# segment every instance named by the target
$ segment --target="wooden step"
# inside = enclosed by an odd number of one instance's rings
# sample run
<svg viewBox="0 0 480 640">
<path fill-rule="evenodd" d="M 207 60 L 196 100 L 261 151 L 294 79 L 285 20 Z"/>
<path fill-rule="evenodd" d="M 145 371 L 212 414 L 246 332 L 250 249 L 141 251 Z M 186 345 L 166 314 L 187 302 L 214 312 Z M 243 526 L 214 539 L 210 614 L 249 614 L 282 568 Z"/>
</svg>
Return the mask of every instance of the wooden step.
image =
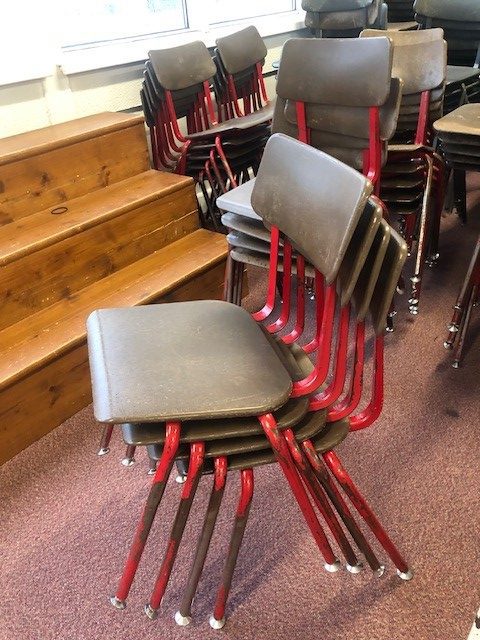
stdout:
<svg viewBox="0 0 480 640">
<path fill-rule="evenodd" d="M 72 415 L 90 402 L 90 383 L 86 350 L 85 321 L 90 312 L 98 308 L 117 306 L 131 306 L 165 300 L 192 299 L 207 297 L 221 297 L 221 286 L 227 250 L 226 238 L 222 235 L 200 229 L 101 280 L 0 332 L 0 463 L 4 462 Z"/>
<path fill-rule="evenodd" d="M 3 139 L 0 148 L 0 226 L 45 209 L 58 206 L 67 201 L 150 169 L 144 123 L 141 117 L 122 114 L 104 113 Z"/>
<path fill-rule="evenodd" d="M 49 209 L 0 228 L 0 330 L 64 298 L 71 296 L 81 289 L 197 229 L 199 225 L 196 202 L 191 179 L 151 170 L 65 203 L 67 211 L 55 216 Z"/>
</svg>

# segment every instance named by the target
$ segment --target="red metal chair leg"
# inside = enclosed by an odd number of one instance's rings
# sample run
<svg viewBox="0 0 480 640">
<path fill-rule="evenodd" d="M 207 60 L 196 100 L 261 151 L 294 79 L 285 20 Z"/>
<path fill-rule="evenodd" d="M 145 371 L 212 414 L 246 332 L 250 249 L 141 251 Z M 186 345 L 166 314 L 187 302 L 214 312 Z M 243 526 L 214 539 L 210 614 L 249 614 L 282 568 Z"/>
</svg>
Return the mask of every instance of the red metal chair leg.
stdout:
<svg viewBox="0 0 480 640">
<path fill-rule="evenodd" d="M 400 554 L 370 507 L 359 491 L 346 471 L 337 456 L 332 450 L 323 454 L 325 461 L 342 488 L 345 492 L 358 512 L 369 527 L 396 567 L 398 576 L 404 580 L 409 580 L 414 576 L 406 562 Z"/>
<path fill-rule="evenodd" d="M 98 449 L 97 455 L 101 456 L 105 455 L 110 451 L 109 446 L 111 439 L 114 427 L 114 425 L 106 424 L 103 429 L 99 446 L 99 451 Z"/>
<path fill-rule="evenodd" d="M 245 530 L 254 490 L 254 478 L 252 469 L 241 470 L 241 494 L 237 509 L 227 558 L 224 567 L 220 587 L 217 594 L 213 615 L 209 618 L 210 626 L 215 629 L 221 629 L 225 624 L 225 613 L 226 605 L 231 586 L 233 575 Z"/>
<path fill-rule="evenodd" d="M 311 441 L 302 442 L 302 448 L 305 453 L 314 473 L 320 482 L 329 498 L 353 539 L 364 556 L 375 575 L 379 577 L 383 575 L 385 568 L 379 561 L 367 540 L 357 524 L 346 502 L 331 477 L 323 461 L 318 455 Z"/>
<path fill-rule="evenodd" d="M 338 521 L 336 516 L 327 499 L 318 480 L 306 459 L 291 429 L 288 429 L 283 432 L 298 470 L 304 483 L 314 502 L 325 521 L 346 560 L 347 570 L 352 573 L 359 573 L 363 567 L 359 561 L 352 547 Z"/>
<path fill-rule="evenodd" d="M 204 443 L 193 443 L 190 448 L 190 459 L 187 479 L 183 486 L 180 502 L 172 528 L 164 559 L 160 568 L 149 603 L 145 605 L 144 612 L 151 620 L 156 618 L 169 580 L 182 538 L 188 517 L 195 495 L 198 484 L 201 477 L 204 459 Z"/>
<path fill-rule="evenodd" d="M 318 547 L 324 557 L 326 570 L 330 572 L 337 572 L 341 566 L 339 561 L 335 556 L 310 502 L 297 470 L 294 462 L 291 458 L 288 445 L 283 435 L 279 430 L 273 415 L 267 414 L 259 417 L 259 420 L 276 456 L 278 462 L 290 486 Z"/>
<path fill-rule="evenodd" d="M 191 621 L 191 607 L 198 585 L 201 576 L 220 508 L 225 488 L 227 475 L 227 457 L 220 457 L 215 459 L 214 481 L 202 531 L 198 540 L 194 561 L 191 568 L 186 587 L 179 609 L 175 615 L 175 621 L 180 626 L 187 626 Z"/>
<path fill-rule="evenodd" d="M 180 422 L 167 423 L 166 432 L 166 438 L 163 452 L 156 471 L 143 513 L 138 524 L 127 560 L 115 595 L 111 599 L 112 605 L 119 609 L 124 609 L 126 605 L 125 601 L 127 597 L 140 561 L 153 521 L 164 492 L 170 471 L 173 465 L 179 442 L 180 432 Z"/>
</svg>

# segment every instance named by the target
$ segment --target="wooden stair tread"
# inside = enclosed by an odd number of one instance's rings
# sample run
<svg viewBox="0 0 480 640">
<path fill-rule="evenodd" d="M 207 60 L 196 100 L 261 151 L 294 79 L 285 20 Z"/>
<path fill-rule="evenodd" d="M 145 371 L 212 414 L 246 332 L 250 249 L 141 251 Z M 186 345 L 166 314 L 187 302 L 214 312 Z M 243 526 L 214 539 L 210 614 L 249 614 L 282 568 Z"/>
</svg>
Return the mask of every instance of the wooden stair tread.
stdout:
<svg viewBox="0 0 480 640">
<path fill-rule="evenodd" d="M 23 133 L 2 139 L 0 149 L 0 166 L 7 163 L 37 155 L 90 138 L 102 135 L 109 132 L 134 126 L 143 121 L 143 116 L 111 112 L 97 114 Z"/>
<path fill-rule="evenodd" d="M 139 305 L 155 301 L 189 280 L 224 260 L 227 254 L 226 236 L 203 229 L 199 229 L 179 240 L 148 256 L 85 288 L 68 299 L 64 299 L 0 332 L 0 388 L 5 387 L 37 369 L 60 354 L 80 344 L 86 337 L 85 321 L 89 313 L 98 308 Z"/>
<path fill-rule="evenodd" d="M 0 266 L 4 265 L 64 239 L 95 225 L 168 195 L 186 187 L 193 183 L 191 178 L 154 170 L 149 170 L 100 189 L 59 204 L 57 207 L 48 208 L 0 227 Z M 51 212 L 67 206 L 68 211 L 58 215 Z"/>
</svg>

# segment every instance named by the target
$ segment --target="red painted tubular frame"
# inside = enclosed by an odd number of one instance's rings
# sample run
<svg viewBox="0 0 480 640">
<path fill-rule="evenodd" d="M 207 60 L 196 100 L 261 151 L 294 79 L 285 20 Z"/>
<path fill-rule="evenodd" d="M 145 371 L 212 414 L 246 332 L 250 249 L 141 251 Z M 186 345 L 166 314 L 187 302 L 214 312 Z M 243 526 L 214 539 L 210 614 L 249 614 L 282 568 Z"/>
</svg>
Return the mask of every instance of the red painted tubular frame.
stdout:
<svg viewBox="0 0 480 640">
<path fill-rule="evenodd" d="M 400 573 L 405 574 L 409 574 L 409 568 L 406 562 L 398 551 L 371 508 L 363 497 L 342 465 L 336 454 L 332 450 L 322 455 L 325 461 L 340 485 L 360 515 L 365 521 Z"/>
<path fill-rule="evenodd" d="M 164 559 L 161 566 L 150 598 L 149 609 L 155 611 L 159 608 L 168 583 L 182 538 L 183 533 L 202 472 L 204 459 L 205 445 L 201 441 L 190 445 L 190 459 L 186 482 L 183 486 L 180 502 L 172 528 Z"/>
<path fill-rule="evenodd" d="M 333 406 L 329 411 L 327 415 L 327 421 L 331 422 L 339 420 L 351 415 L 358 405 L 360 401 L 362 393 L 365 352 L 365 323 L 361 322 L 356 325 L 355 350 L 355 357 L 353 372 L 349 391 L 343 400 Z"/>
<path fill-rule="evenodd" d="M 275 419 L 272 414 L 267 414 L 259 417 L 259 420 L 274 452 L 278 462 L 292 490 L 298 504 L 311 531 L 313 537 L 327 564 L 332 567 L 336 565 L 338 561 L 334 554 L 326 536 L 317 518 L 310 502 L 295 465 L 291 457 L 288 445 L 283 434 L 279 431 Z"/>
<path fill-rule="evenodd" d="M 292 245 L 285 239 L 283 247 L 283 276 L 281 312 L 279 318 L 274 322 L 266 326 L 267 331 L 271 333 L 275 333 L 285 328 L 290 318 L 291 304 L 292 269 Z"/>
<path fill-rule="evenodd" d="M 265 320 L 272 312 L 275 306 L 277 274 L 278 265 L 279 247 L 280 233 L 277 227 L 272 226 L 271 231 L 271 242 L 269 268 L 267 294 L 265 304 L 262 309 L 252 314 L 253 319 L 259 322 Z"/>
<path fill-rule="evenodd" d="M 173 465 L 178 448 L 181 427 L 179 422 L 169 422 L 166 426 L 166 437 L 162 455 L 153 478 L 152 485 L 143 513 L 137 527 L 125 567 L 116 592 L 116 599 L 121 602 L 125 601 L 131 587 L 156 513 L 164 492 L 170 471 Z"/>
<path fill-rule="evenodd" d="M 304 257 L 297 253 L 296 258 L 296 278 L 297 294 L 296 317 L 295 325 L 291 332 L 281 337 L 282 341 L 286 344 L 291 344 L 297 340 L 303 333 L 305 325 L 305 288 L 306 284 L 305 279 L 305 261 Z"/>
<path fill-rule="evenodd" d="M 253 496 L 254 488 L 254 477 L 252 469 L 245 469 L 240 472 L 241 480 L 241 493 L 236 512 L 235 520 L 228 553 L 214 607 L 213 618 L 217 621 L 224 621 L 226 605 L 231 586 L 234 571 L 244 534 Z"/>
</svg>

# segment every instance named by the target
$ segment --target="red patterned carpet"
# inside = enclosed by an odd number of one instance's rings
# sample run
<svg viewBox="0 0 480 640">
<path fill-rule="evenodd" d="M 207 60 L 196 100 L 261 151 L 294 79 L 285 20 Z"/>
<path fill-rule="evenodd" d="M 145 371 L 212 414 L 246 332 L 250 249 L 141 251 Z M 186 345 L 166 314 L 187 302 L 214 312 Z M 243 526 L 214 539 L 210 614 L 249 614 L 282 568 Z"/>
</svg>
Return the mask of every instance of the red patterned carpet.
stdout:
<svg viewBox="0 0 480 640">
<path fill-rule="evenodd" d="M 200 520 L 208 498 L 210 479 L 202 481 L 159 618 L 152 623 L 141 611 L 151 591 L 180 491 L 173 480 L 167 488 L 165 499 L 125 612 L 116 611 L 109 605 L 149 482 L 142 455 L 132 469 L 118 465 L 123 449 L 117 437 L 110 455 L 100 460 L 95 454 L 99 432 L 89 407 L 0 469 L 1 492 L 0 563 L 0 640 L 121 640 L 178 639 L 205 640 L 212 638 L 279 640 L 460 640 L 468 635 L 480 598 L 480 542 L 478 534 L 479 439 L 480 312 L 474 315 L 464 366 L 456 372 L 450 365 L 451 356 L 443 348 L 445 329 L 479 229 L 480 191 L 470 189 L 471 223 L 464 229 L 452 214 L 444 220 L 441 242 L 441 262 L 434 271 L 428 269 L 420 315 L 415 318 L 407 314 L 405 298 L 399 300 L 395 333 L 387 338 L 386 373 L 387 394 L 382 418 L 369 430 L 352 435 L 338 450 L 345 464 L 416 571 L 411 583 L 400 582 L 390 564 L 383 578 L 375 579 L 366 571 L 353 577 L 347 571 L 327 575 L 282 475 L 274 465 L 255 472 L 256 488 L 250 519 L 234 579 L 226 627 L 220 633 L 210 629 L 208 621 L 228 539 L 238 492 L 237 476 L 231 479 L 194 608 L 194 622 L 187 630 L 176 626 L 173 619 L 189 568 Z M 248 304 L 252 309 L 261 297 L 260 274 L 253 273 Z"/>
</svg>

